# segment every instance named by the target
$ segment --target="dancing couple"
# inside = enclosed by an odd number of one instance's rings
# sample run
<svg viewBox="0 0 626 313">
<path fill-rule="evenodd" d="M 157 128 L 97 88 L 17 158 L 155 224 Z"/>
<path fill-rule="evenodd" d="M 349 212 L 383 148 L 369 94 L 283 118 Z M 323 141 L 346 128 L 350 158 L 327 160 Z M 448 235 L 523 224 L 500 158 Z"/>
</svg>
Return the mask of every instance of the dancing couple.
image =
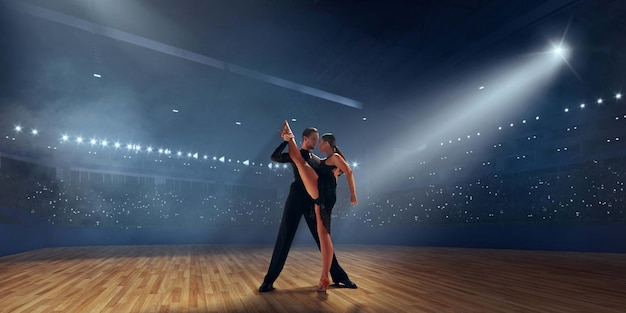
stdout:
<svg viewBox="0 0 626 313">
<path fill-rule="evenodd" d="M 351 203 L 357 205 L 357 198 L 355 188 L 354 176 L 341 151 L 336 145 L 336 138 L 331 134 L 324 134 L 319 145 L 319 149 L 328 156 L 323 160 L 311 153 L 320 137 L 316 128 L 307 128 L 303 133 L 302 149 L 298 149 L 292 132 L 286 120 L 280 135 L 284 141 L 272 154 L 272 161 L 284 163 L 290 162 L 294 167 L 295 180 L 291 185 L 289 195 L 286 202 L 280 227 L 269 268 L 264 280 L 259 289 L 260 293 L 274 290 L 273 283 L 277 278 L 284 265 L 300 219 L 304 216 L 308 226 L 321 251 L 322 259 L 322 270 L 317 288 L 318 292 L 325 292 L 330 285 L 329 272 L 336 286 L 342 286 L 348 288 L 357 288 L 356 284 L 352 282 L 336 260 L 330 235 L 330 223 L 331 213 L 336 201 L 336 193 L 337 179 L 341 174 L 346 174 L 351 196 Z M 281 153 L 286 145 L 289 153 Z"/>
</svg>

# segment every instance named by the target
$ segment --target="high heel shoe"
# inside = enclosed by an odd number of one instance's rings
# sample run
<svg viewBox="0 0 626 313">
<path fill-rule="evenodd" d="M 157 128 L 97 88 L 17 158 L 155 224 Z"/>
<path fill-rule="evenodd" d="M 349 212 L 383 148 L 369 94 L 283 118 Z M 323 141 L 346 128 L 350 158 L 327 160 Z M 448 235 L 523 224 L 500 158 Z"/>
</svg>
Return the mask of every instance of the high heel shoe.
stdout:
<svg viewBox="0 0 626 313">
<path fill-rule="evenodd" d="M 321 292 L 326 293 L 326 291 L 328 288 L 330 284 L 330 279 L 328 278 L 322 278 L 320 280 L 316 290 L 317 292 Z"/>
</svg>

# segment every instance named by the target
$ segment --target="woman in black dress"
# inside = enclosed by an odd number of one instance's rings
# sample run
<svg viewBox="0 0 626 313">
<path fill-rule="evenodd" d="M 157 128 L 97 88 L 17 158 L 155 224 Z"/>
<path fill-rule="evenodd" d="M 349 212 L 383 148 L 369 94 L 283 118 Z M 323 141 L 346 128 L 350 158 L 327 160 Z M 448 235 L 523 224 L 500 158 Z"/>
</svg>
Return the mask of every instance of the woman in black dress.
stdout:
<svg viewBox="0 0 626 313">
<path fill-rule="evenodd" d="M 288 142 L 288 149 L 291 159 L 295 163 L 307 191 L 315 203 L 314 209 L 317 223 L 317 230 L 320 241 L 320 247 L 322 258 L 322 271 L 317 291 L 321 292 L 325 292 L 330 283 L 329 276 L 329 272 L 333 254 L 333 247 L 330 235 L 330 218 L 332 210 L 336 201 L 336 195 L 337 177 L 345 172 L 351 195 L 351 202 L 354 206 L 358 203 L 355 188 L 354 176 L 352 171 L 336 144 L 335 137 L 331 134 L 326 134 L 322 136 L 319 146 L 320 150 L 328 156 L 323 160 L 317 172 L 304 160 L 297 146 L 292 132 L 287 121 L 285 120 L 281 134 L 284 140 Z"/>
</svg>

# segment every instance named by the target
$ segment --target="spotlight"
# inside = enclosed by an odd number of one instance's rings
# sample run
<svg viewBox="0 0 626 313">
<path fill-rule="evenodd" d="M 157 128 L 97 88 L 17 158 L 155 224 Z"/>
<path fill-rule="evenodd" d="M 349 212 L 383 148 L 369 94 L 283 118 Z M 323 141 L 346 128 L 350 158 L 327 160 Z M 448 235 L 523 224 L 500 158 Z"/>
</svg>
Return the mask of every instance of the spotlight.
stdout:
<svg viewBox="0 0 626 313">
<path fill-rule="evenodd" d="M 621 99 L 622 96 L 621 93 L 617 93 L 615 96 L 615 97 L 617 100 Z"/>
<path fill-rule="evenodd" d="M 14 129 L 16 132 L 20 132 L 22 131 L 22 127 L 20 125 L 16 125 Z"/>
<path fill-rule="evenodd" d="M 602 104 L 603 103 L 603 99 L 601 98 L 600 97 L 597 101 L 597 104 Z"/>
<path fill-rule="evenodd" d="M 554 46 L 552 53 L 556 56 L 554 57 L 559 57 L 563 59 L 565 59 L 567 56 L 568 52 L 565 46 L 562 43 L 557 46 Z"/>
<path fill-rule="evenodd" d="M 32 129 L 31 134 L 34 135 L 38 135 L 38 130 L 36 129 Z"/>
<path fill-rule="evenodd" d="M 564 53 L 565 50 L 562 47 L 558 46 L 560 47 L 556 47 L 553 51 L 553 53 L 555 53 L 557 55 L 562 57 Z"/>
</svg>

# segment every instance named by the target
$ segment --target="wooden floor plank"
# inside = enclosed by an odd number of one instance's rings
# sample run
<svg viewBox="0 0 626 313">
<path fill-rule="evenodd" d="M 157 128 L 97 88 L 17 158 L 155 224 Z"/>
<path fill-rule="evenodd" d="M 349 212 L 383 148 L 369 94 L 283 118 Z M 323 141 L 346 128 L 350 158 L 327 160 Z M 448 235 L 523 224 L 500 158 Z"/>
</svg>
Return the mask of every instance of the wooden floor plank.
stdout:
<svg viewBox="0 0 626 313">
<path fill-rule="evenodd" d="M 320 256 L 316 247 L 293 247 L 281 276 L 275 283 L 276 291 L 260 294 L 257 289 L 266 271 L 273 250 L 269 246 L 223 245 L 180 245 L 176 246 L 137 246 L 77 247 L 42 249 L 0 258 L 0 312 L 328 312 L 616 312 L 626 312 L 626 255 L 622 254 L 415 247 L 366 246 L 337 246 L 337 255 L 343 267 L 358 285 L 360 289 L 331 288 L 326 295 L 314 291 L 319 276 Z"/>
</svg>

